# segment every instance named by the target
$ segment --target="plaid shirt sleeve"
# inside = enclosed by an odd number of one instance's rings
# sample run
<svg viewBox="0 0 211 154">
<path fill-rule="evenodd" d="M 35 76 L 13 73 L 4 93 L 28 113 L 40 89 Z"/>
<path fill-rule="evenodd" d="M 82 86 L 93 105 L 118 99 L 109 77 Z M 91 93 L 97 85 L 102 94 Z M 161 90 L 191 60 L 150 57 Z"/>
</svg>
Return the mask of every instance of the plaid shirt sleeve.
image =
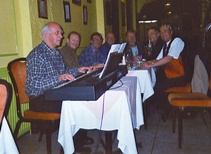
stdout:
<svg viewBox="0 0 211 154">
<path fill-rule="evenodd" d="M 26 94 L 29 96 L 35 96 L 39 95 L 44 94 L 44 91 L 48 90 L 62 83 L 62 81 L 59 81 L 59 75 L 66 73 L 69 73 L 74 75 L 75 77 L 78 73 L 78 69 L 76 68 L 69 69 L 65 69 L 65 63 L 64 63 L 62 58 L 58 51 L 50 51 L 53 49 L 46 48 L 44 45 L 45 49 L 41 44 L 40 46 L 36 47 L 28 56 L 26 60 L 27 64 L 27 71 L 26 90 Z"/>
</svg>

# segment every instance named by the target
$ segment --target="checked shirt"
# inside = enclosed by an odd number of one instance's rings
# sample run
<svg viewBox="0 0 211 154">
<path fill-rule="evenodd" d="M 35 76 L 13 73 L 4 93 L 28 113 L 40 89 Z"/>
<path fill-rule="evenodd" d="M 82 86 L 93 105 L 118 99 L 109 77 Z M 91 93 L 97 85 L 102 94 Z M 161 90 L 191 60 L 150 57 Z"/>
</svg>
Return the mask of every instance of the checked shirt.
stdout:
<svg viewBox="0 0 211 154">
<path fill-rule="evenodd" d="M 36 96 L 44 94 L 44 91 L 51 89 L 60 84 L 64 82 L 65 81 L 59 81 L 59 75 L 66 73 L 73 74 L 71 75 L 75 76 L 79 75 L 78 68 L 66 68 L 66 65 L 63 60 L 62 57 L 59 52 L 56 48 L 54 50 L 47 45 L 43 40 L 37 47 L 30 52 L 26 59 L 27 70 L 26 89 L 26 93 L 29 97 L 32 96 Z"/>
</svg>

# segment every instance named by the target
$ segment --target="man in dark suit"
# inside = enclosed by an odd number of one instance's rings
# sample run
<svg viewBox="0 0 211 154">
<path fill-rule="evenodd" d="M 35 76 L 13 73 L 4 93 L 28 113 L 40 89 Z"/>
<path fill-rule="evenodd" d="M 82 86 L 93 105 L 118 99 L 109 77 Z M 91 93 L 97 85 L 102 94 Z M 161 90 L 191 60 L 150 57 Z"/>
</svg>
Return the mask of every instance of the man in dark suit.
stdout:
<svg viewBox="0 0 211 154">
<path fill-rule="evenodd" d="M 139 41 L 136 40 L 136 31 L 134 30 L 128 30 L 126 34 L 127 42 L 124 52 L 124 53 L 129 61 L 134 60 L 132 61 L 136 62 L 141 60 L 140 56 L 143 57 L 145 57 L 143 42 Z"/>
<path fill-rule="evenodd" d="M 160 36 L 160 32 L 158 28 L 156 27 L 150 27 L 148 30 L 148 38 L 151 44 L 151 47 L 150 52 L 148 52 L 147 56 L 146 54 L 146 59 L 149 60 L 151 60 L 156 59 L 162 48 L 164 44 L 164 42 L 161 38 Z"/>
</svg>

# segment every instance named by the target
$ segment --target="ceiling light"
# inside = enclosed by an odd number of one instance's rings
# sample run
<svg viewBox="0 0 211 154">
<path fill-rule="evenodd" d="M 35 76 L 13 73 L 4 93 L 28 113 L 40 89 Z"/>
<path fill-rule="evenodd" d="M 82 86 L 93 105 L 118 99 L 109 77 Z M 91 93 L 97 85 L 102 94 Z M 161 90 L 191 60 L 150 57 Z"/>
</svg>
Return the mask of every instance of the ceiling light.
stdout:
<svg viewBox="0 0 211 154">
<path fill-rule="evenodd" d="M 165 6 L 170 6 L 172 4 L 170 3 L 166 3 Z"/>
<path fill-rule="evenodd" d="M 156 20 L 148 20 L 144 21 L 139 21 L 139 23 L 155 23 L 159 21 Z"/>
</svg>

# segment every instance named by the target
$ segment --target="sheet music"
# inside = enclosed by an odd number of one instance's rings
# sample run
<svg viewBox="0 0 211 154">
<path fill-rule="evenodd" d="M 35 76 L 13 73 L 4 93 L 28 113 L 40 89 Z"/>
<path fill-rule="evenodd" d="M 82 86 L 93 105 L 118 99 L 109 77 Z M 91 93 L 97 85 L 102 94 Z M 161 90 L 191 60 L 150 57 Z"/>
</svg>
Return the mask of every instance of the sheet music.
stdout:
<svg viewBox="0 0 211 154">
<path fill-rule="evenodd" d="M 118 53 L 123 53 L 124 49 L 125 49 L 126 43 L 122 43 L 121 45 Z"/>
<path fill-rule="evenodd" d="M 124 49 L 126 45 L 126 43 L 121 43 L 123 44 L 114 44 L 112 45 L 110 50 L 109 51 L 108 55 L 109 57 L 110 53 L 117 52 L 119 53 L 123 53 Z M 108 58 L 107 57 L 107 59 L 108 59 Z"/>
<path fill-rule="evenodd" d="M 126 43 L 121 43 L 123 44 L 114 44 L 112 45 L 110 50 L 109 51 L 106 61 L 105 65 L 99 76 L 99 78 L 101 78 L 103 74 L 103 72 L 104 72 L 109 59 L 111 53 L 118 52 L 119 53 L 123 53 L 124 49 L 126 45 Z"/>
</svg>

